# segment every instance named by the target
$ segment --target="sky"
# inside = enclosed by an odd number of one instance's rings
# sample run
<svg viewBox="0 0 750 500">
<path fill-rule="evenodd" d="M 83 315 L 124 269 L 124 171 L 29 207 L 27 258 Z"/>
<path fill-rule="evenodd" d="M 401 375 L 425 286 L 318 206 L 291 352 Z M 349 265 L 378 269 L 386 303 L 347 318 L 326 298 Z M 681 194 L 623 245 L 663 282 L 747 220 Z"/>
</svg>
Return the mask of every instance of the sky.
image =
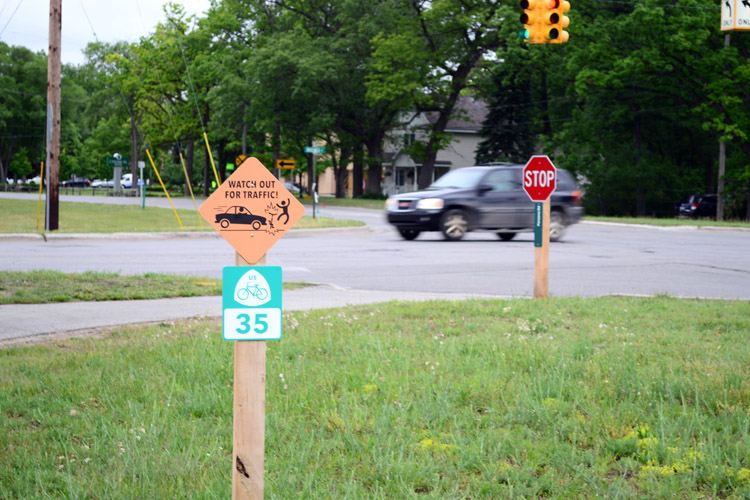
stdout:
<svg viewBox="0 0 750 500">
<path fill-rule="evenodd" d="M 115 42 L 119 41 L 136 42 L 141 37 L 153 32 L 157 24 L 165 19 L 162 0 L 62 0 L 62 45 L 61 56 L 63 64 L 80 64 L 84 62 L 83 50 L 88 43 L 96 41 L 96 37 L 102 42 Z M 27 47 L 35 52 L 48 50 L 49 18 L 49 0 L 0 0 L 0 40 L 10 45 Z M 174 0 L 184 6 L 187 14 L 197 14 L 201 16 L 210 8 L 210 0 Z"/>
</svg>

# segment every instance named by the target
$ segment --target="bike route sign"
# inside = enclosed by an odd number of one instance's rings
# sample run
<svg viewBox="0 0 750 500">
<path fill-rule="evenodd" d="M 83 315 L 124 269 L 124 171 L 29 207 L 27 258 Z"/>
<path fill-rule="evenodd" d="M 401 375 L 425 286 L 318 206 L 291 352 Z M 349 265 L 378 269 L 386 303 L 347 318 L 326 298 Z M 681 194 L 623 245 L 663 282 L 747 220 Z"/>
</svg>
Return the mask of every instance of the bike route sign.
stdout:
<svg viewBox="0 0 750 500">
<path fill-rule="evenodd" d="M 282 335 L 282 268 L 277 266 L 239 266 L 223 268 L 223 339 L 232 341 L 253 340 L 279 340 Z"/>
<path fill-rule="evenodd" d="M 305 208 L 258 159 L 251 157 L 245 159 L 232 175 L 225 180 L 201 206 L 199 210 L 202 217 L 249 263 L 256 263 L 304 214 Z"/>
</svg>

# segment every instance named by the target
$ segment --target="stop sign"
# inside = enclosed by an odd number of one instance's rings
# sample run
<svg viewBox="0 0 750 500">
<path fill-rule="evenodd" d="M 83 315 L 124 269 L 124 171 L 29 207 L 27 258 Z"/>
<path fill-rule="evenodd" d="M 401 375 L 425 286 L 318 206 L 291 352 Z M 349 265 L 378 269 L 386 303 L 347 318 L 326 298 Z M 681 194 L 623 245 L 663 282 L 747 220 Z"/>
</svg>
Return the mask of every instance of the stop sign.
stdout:
<svg viewBox="0 0 750 500">
<path fill-rule="evenodd" d="M 541 155 L 532 157 L 523 169 L 523 186 L 525 191 L 532 201 L 537 202 L 543 202 L 547 200 L 556 187 L 556 169 L 549 158 L 545 155 Z"/>
</svg>

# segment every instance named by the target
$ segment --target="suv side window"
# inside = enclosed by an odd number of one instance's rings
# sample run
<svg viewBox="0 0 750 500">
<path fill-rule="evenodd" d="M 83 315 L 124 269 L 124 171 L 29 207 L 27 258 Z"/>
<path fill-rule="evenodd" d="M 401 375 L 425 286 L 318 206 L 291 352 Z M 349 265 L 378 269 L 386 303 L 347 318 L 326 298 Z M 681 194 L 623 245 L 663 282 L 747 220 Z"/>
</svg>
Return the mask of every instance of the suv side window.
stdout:
<svg viewBox="0 0 750 500">
<path fill-rule="evenodd" d="M 499 169 L 491 172 L 487 175 L 482 183 L 492 186 L 492 192 L 506 192 L 520 190 L 521 186 L 520 179 L 515 169 Z"/>
</svg>

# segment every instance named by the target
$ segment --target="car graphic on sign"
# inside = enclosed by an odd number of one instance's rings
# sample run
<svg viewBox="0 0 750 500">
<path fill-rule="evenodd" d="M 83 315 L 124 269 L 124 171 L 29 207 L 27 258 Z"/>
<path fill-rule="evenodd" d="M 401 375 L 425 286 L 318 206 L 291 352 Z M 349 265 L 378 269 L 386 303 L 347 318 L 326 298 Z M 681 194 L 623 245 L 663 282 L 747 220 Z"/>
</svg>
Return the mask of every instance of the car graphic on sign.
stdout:
<svg viewBox="0 0 750 500">
<path fill-rule="evenodd" d="M 216 214 L 216 223 L 220 225 L 224 229 L 228 228 L 231 224 L 241 224 L 250 225 L 252 229 L 257 230 L 267 224 L 267 219 L 262 216 L 252 214 L 247 208 L 240 206 L 231 206 L 225 212 Z"/>
</svg>

